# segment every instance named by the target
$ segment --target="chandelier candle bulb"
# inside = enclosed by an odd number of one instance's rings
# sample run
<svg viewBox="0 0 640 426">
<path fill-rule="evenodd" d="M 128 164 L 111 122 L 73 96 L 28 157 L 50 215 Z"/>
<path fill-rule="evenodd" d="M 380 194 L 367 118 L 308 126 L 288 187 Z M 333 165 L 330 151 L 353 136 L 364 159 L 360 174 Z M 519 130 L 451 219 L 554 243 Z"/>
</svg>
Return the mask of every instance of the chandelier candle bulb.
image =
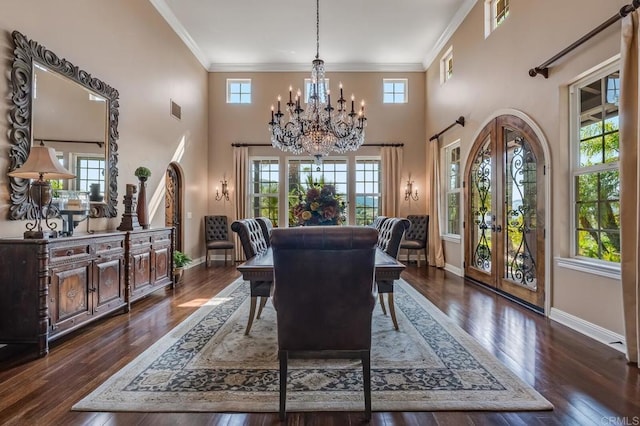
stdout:
<svg viewBox="0 0 640 426">
<path fill-rule="evenodd" d="M 292 103 L 292 86 L 290 86 L 289 89 L 289 103 Z"/>
</svg>

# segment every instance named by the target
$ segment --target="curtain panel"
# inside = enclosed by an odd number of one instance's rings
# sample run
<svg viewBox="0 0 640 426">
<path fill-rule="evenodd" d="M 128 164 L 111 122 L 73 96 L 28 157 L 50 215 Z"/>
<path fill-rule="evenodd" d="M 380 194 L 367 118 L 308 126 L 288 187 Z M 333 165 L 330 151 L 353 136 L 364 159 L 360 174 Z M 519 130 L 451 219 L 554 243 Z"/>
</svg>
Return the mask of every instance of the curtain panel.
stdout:
<svg viewBox="0 0 640 426">
<path fill-rule="evenodd" d="M 235 189 L 234 208 L 235 220 L 245 218 L 247 209 L 247 192 L 248 182 L 247 184 L 249 163 L 248 156 L 248 147 L 234 147 L 233 152 Z M 234 233 L 234 243 L 236 248 L 235 253 L 235 260 L 241 262 L 246 261 L 240 240 L 236 233 Z"/>
<path fill-rule="evenodd" d="M 639 79 L 640 56 L 638 35 L 639 29 L 639 13 L 635 11 L 623 18 L 621 34 L 621 64 L 620 87 L 620 129 L 619 134 L 620 166 L 621 269 L 626 348 L 628 361 L 637 364 L 639 360 L 640 345 L 639 332 L 640 311 L 639 307 L 640 293 L 639 279 L 640 273 L 638 258 L 640 254 L 640 244 L 639 237 L 640 225 L 639 188 L 640 175 L 638 157 L 640 142 L 640 119 L 638 101 L 640 96 Z"/>
<path fill-rule="evenodd" d="M 440 161 L 439 138 L 434 141 L 427 141 L 428 147 L 427 151 L 429 155 L 427 161 L 427 182 L 426 195 L 429 201 L 428 210 L 429 217 L 428 248 L 428 264 L 441 268 L 445 267 L 445 259 L 440 230 L 439 207 L 440 209 L 439 197 L 441 193 L 440 174 Z"/>
<path fill-rule="evenodd" d="M 401 178 L 403 158 L 403 147 L 382 146 L 381 151 L 382 175 L 381 189 L 382 197 L 382 204 L 381 215 L 391 217 L 395 217 L 399 216 L 400 209 L 399 190 L 401 183 Z"/>
</svg>

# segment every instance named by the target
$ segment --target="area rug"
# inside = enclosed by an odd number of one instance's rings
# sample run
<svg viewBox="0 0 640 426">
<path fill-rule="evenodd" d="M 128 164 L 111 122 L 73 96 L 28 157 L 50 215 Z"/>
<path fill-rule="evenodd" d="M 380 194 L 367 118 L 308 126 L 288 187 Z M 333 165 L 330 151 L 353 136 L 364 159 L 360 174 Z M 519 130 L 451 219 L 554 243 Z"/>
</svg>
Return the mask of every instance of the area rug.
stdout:
<svg viewBox="0 0 640 426">
<path fill-rule="evenodd" d="M 271 303 L 267 304 L 260 319 L 255 320 L 249 337 L 244 335 L 249 309 L 249 283 L 238 279 L 209 301 L 182 323 L 74 406 L 74 410 L 97 411 L 185 412 L 277 412 L 279 386 L 275 311 Z M 515 411 L 552 409 L 552 405 L 531 387 L 522 381 L 406 282 L 398 280 L 395 287 L 395 304 L 400 330 L 396 331 L 389 316 L 383 315 L 378 302 L 373 314 L 372 361 L 372 410 L 377 411 L 493 410 Z M 287 409 L 291 411 L 360 411 L 364 408 L 360 361 L 338 360 L 290 360 Z"/>
</svg>

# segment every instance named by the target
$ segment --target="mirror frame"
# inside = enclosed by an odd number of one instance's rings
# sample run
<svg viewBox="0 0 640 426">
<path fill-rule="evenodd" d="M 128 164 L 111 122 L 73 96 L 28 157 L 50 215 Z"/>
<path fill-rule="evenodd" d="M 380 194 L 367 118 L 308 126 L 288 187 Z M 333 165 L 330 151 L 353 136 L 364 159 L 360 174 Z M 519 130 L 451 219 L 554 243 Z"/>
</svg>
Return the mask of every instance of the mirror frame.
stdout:
<svg viewBox="0 0 640 426">
<path fill-rule="evenodd" d="M 23 165 L 29 154 L 32 143 L 32 113 L 33 105 L 32 92 L 34 71 L 33 66 L 34 61 L 40 63 L 49 69 L 98 94 L 107 99 L 108 121 L 107 131 L 108 139 L 108 148 L 105 157 L 108 175 L 106 185 L 108 192 L 103 204 L 93 204 L 91 217 L 116 217 L 117 195 L 118 156 L 117 151 L 119 107 L 119 94 L 117 90 L 63 58 L 59 58 L 56 54 L 37 42 L 29 39 L 18 31 L 13 31 L 12 36 L 14 43 L 14 58 L 10 78 L 12 90 L 12 105 L 9 116 L 10 121 L 9 138 L 11 143 L 9 172 Z M 10 177 L 10 199 L 9 220 L 34 219 L 38 213 L 37 207 L 28 196 L 29 180 Z"/>
</svg>

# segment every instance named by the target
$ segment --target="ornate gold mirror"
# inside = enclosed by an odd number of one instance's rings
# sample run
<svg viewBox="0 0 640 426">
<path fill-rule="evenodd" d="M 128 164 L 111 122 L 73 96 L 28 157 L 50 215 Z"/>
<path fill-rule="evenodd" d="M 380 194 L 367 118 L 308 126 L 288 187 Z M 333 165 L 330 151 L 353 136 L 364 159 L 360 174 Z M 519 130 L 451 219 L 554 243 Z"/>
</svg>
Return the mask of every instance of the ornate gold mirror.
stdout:
<svg viewBox="0 0 640 426">
<path fill-rule="evenodd" d="M 19 167 L 26 161 L 32 145 L 42 143 L 46 146 L 53 147 L 64 166 L 76 174 L 76 179 L 60 183 L 59 189 L 89 192 L 93 189 L 91 211 L 92 217 L 115 217 L 117 213 L 117 187 L 118 91 L 37 43 L 15 30 L 12 34 L 15 48 L 11 75 L 12 97 L 10 140 L 13 145 L 10 151 L 10 172 Z M 33 219 L 38 213 L 37 208 L 28 196 L 28 180 L 11 178 L 11 204 L 9 212 L 9 219 Z"/>
</svg>

